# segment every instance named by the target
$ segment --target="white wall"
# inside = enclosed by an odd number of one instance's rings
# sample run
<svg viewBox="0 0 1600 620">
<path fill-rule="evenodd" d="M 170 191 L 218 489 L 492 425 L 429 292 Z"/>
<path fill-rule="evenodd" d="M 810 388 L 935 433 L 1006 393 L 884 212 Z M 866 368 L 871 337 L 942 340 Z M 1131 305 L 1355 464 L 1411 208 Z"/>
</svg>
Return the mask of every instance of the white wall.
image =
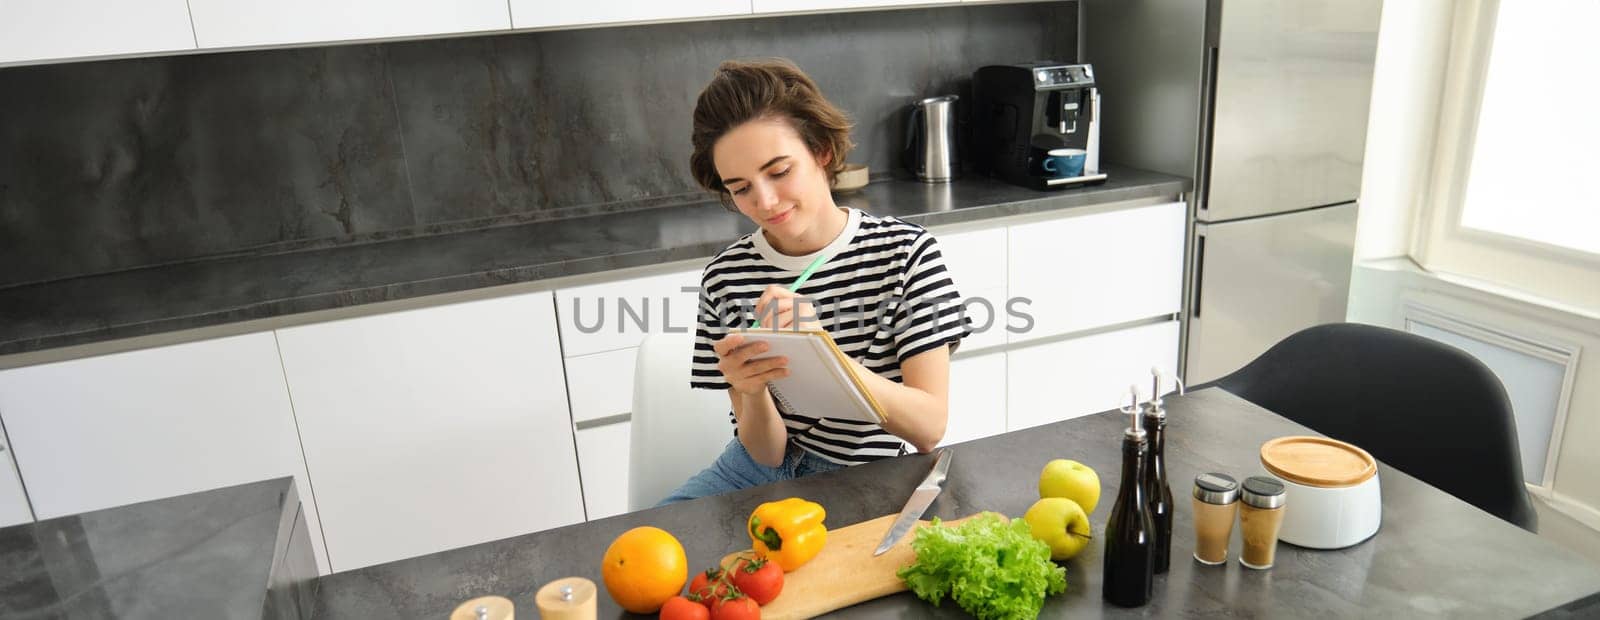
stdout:
<svg viewBox="0 0 1600 620">
<path fill-rule="evenodd" d="M 1441 94 L 1443 88 L 1455 2 L 1451 0 L 1412 0 L 1385 3 L 1379 32 L 1355 251 L 1356 260 L 1401 256 L 1408 254 L 1418 204 L 1425 198 Z"/>
</svg>

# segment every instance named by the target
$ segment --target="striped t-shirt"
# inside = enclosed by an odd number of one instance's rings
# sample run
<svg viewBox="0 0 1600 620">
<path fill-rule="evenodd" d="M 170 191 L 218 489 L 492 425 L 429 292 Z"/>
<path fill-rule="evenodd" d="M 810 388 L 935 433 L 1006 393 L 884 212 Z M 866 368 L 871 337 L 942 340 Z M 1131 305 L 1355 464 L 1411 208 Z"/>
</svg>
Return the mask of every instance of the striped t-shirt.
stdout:
<svg viewBox="0 0 1600 620">
<path fill-rule="evenodd" d="M 730 387 L 719 370 L 713 344 L 728 334 L 730 329 L 749 325 L 759 311 L 754 307 L 767 285 L 789 286 L 819 253 L 832 255 L 796 293 L 811 300 L 819 321 L 844 353 L 877 374 L 902 383 L 900 361 L 943 345 L 954 349 L 969 328 L 958 304 L 959 296 L 933 236 L 921 227 L 890 217 L 880 218 L 849 208 L 847 225 L 838 237 L 817 253 L 792 257 L 776 251 L 759 230 L 743 237 L 715 256 L 703 271 L 691 383 L 692 387 L 727 391 Z M 904 442 L 875 424 L 851 420 L 809 417 L 785 410 L 780 403 L 779 410 L 793 442 L 824 459 L 843 464 L 866 462 L 903 453 Z"/>
</svg>

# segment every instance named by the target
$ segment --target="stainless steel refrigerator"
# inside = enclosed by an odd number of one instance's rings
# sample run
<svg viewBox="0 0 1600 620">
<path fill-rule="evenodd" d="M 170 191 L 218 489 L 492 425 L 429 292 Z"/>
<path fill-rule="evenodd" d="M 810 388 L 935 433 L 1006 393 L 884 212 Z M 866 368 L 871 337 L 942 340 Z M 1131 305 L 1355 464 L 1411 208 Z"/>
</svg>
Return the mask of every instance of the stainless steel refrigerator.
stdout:
<svg viewBox="0 0 1600 620">
<path fill-rule="evenodd" d="M 1183 373 L 1190 385 L 1209 381 L 1237 369 L 1286 336 L 1303 328 L 1345 318 L 1381 0 L 1082 0 L 1079 23 L 1080 56 L 1095 67 L 1103 98 L 1102 160 L 1192 177 L 1196 182 L 1189 200 L 1191 217 L 1184 313 Z"/>
</svg>

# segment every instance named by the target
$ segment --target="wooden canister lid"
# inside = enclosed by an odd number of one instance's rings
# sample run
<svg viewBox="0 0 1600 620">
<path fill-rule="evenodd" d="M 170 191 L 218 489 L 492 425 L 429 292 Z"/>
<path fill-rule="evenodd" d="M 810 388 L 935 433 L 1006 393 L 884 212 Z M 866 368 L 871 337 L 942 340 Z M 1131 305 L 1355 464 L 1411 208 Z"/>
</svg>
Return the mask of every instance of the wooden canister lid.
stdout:
<svg viewBox="0 0 1600 620">
<path fill-rule="evenodd" d="M 1376 461 L 1370 454 L 1360 448 L 1345 442 L 1327 438 L 1307 436 L 1289 436 L 1273 439 L 1263 444 L 1260 450 L 1260 461 L 1268 471 L 1279 478 L 1302 485 L 1317 487 L 1348 487 L 1364 482 L 1376 474 Z"/>
<path fill-rule="evenodd" d="M 593 581 L 580 577 L 568 577 L 549 582 L 539 589 L 535 596 L 535 602 L 544 620 L 594 620 L 597 615 L 597 588 Z"/>
<path fill-rule="evenodd" d="M 459 605 L 450 616 L 450 620 L 514 620 L 514 607 L 512 601 L 506 598 L 498 596 L 484 596 L 467 601 Z"/>
</svg>

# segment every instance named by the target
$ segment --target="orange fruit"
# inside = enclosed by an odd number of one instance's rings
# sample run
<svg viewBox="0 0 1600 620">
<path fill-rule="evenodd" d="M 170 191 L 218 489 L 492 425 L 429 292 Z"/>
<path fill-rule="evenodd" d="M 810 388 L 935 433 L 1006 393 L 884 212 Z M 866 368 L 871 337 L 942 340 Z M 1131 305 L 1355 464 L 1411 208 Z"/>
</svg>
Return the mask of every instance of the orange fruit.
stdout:
<svg viewBox="0 0 1600 620">
<path fill-rule="evenodd" d="M 643 526 L 625 532 L 612 542 L 603 556 L 602 575 L 603 581 L 611 598 L 627 611 L 640 614 L 655 613 L 672 597 L 679 593 L 687 580 L 688 570 L 686 554 L 680 542 L 668 532 L 655 527 Z"/>
</svg>

